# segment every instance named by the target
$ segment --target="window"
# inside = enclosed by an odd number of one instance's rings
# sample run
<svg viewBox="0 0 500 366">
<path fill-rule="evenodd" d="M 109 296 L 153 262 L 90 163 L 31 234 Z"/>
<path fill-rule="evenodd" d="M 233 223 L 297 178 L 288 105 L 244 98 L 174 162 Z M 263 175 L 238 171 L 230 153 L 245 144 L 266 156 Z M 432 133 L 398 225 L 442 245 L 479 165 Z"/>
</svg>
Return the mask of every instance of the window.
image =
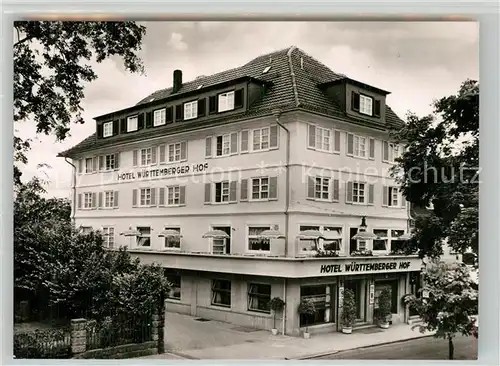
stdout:
<svg viewBox="0 0 500 366">
<path fill-rule="evenodd" d="M 331 303 L 334 296 L 328 296 L 327 294 L 335 293 L 335 289 L 333 285 L 317 285 L 313 286 L 302 286 L 300 289 L 300 298 L 302 302 L 307 299 L 313 302 L 315 306 L 315 314 L 307 315 L 300 314 L 300 327 L 309 326 L 333 322 L 335 322 L 335 308 Z"/>
<path fill-rule="evenodd" d="M 113 135 L 113 122 L 111 121 L 112 122 L 107 122 L 103 124 L 103 137 L 109 137 Z"/>
<path fill-rule="evenodd" d="M 370 97 L 362 95 L 360 95 L 360 107 L 359 111 L 364 114 L 369 115 L 371 116 L 373 113 L 373 99 Z"/>
<path fill-rule="evenodd" d="M 269 72 L 271 68 L 271 66 L 267 66 L 263 71 L 262 74 L 265 74 Z"/>
<path fill-rule="evenodd" d="M 166 110 L 164 107 L 163 109 L 155 110 L 154 113 L 154 120 L 153 124 L 155 127 L 158 126 L 165 125 L 166 123 Z"/>
<path fill-rule="evenodd" d="M 269 149 L 270 131 L 269 127 L 264 127 L 266 128 L 255 129 L 252 131 L 253 135 L 253 151 L 257 151 Z"/>
<path fill-rule="evenodd" d="M 391 230 L 390 243 L 389 247 L 391 251 L 400 251 L 405 249 L 405 244 L 407 242 L 398 238 L 404 234 L 404 230 Z"/>
<path fill-rule="evenodd" d="M 331 151 L 331 130 L 324 128 L 316 126 L 315 131 L 316 129 L 316 135 L 315 139 L 316 149 L 318 150 L 327 151 Z"/>
<path fill-rule="evenodd" d="M 140 205 L 143 206 L 149 206 L 152 204 L 151 195 L 151 188 L 142 188 L 144 189 L 140 189 Z"/>
<path fill-rule="evenodd" d="M 352 199 L 354 203 L 365 203 L 365 183 L 353 182 L 352 184 L 353 190 L 352 195 Z"/>
<path fill-rule="evenodd" d="M 316 177 L 315 180 L 315 198 L 317 199 L 328 200 L 329 198 L 329 191 L 330 178 L 322 177 Z"/>
<path fill-rule="evenodd" d="M 354 156 L 359 157 L 366 157 L 366 137 L 354 136 L 354 140 L 353 138 L 354 144 L 354 153 L 353 151 Z"/>
<path fill-rule="evenodd" d="M 230 226 L 225 226 L 215 227 L 215 226 L 211 228 L 214 230 L 220 230 L 224 232 L 229 235 L 229 238 L 216 238 L 212 239 L 212 253 L 215 254 L 230 254 L 231 236 L 232 231 Z"/>
<path fill-rule="evenodd" d="M 140 233 L 141 234 L 137 236 L 137 246 L 146 247 L 150 247 L 151 245 L 151 231 L 150 227 L 137 227 L 137 229 Z"/>
<path fill-rule="evenodd" d="M 180 186 L 169 186 L 171 187 L 167 187 L 167 205 L 179 205 L 180 203 Z"/>
<path fill-rule="evenodd" d="M 114 228 L 112 227 L 103 227 L 102 234 L 103 232 L 103 243 L 106 248 L 112 249 L 114 246 Z"/>
<path fill-rule="evenodd" d="M 230 149 L 231 145 L 230 140 L 230 134 L 224 134 L 226 135 L 217 136 L 216 141 L 216 156 L 225 156 L 230 154 Z"/>
<path fill-rule="evenodd" d="M 218 98 L 218 111 L 221 112 L 232 110 L 234 109 L 234 98 L 235 94 L 233 90 L 230 92 L 224 93 L 219 95 Z"/>
<path fill-rule="evenodd" d="M 167 275 L 167 280 L 169 283 L 171 288 L 167 296 L 168 299 L 176 300 L 180 300 L 181 298 L 181 276 L 177 275 Z"/>
<path fill-rule="evenodd" d="M 383 192 L 384 197 L 383 198 L 383 206 L 396 207 L 400 207 L 399 194 L 399 188 L 397 187 L 389 187 L 385 186 Z"/>
<path fill-rule="evenodd" d="M 82 206 L 86 209 L 92 208 L 93 206 L 93 194 L 91 193 L 84 193 L 84 206 Z"/>
<path fill-rule="evenodd" d="M 88 173 L 92 173 L 93 171 L 93 158 L 86 158 L 85 161 L 85 172 Z"/>
<path fill-rule="evenodd" d="M 310 239 L 299 239 L 299 252 L 310 252 L 318 250 L 319 245 L 318 240 Z M 300 232 L 311 230 L 318 231 L 320 230 L 320 226 L 314 226 L 302 225 L 298 228 Z"/>
<path fill-rule="evenodd" d="M 114 206 L 114 191 L 106 191 L 105 194 L 104 207 L 107 208 L 113 208 Z"/>
<path fill-rule="evenodd" d="M 181 143 L 176 143 L 172 144 L 169 144 L 168 146 L 168 150 L 169 162 L 176 162 L 181 160 Z"/>
<path fill-rule="evenodd" d="M 127 132 L 137 131 L 138 129 L 138 116 L 134 116 L 132 117 L 128 117 L 127 122 Z"/>
<path fill-rule="evenodd" d="M 223 182 L 215 183 L 215 202 L 220 203 L 225 202 L 229 202 L 229 197 L 230 189 L 228 180 Z"/>
<path fill-rule="evenodd" d="M 165 242 L 164 244 L 165 248 L 172 249 L 180 249 L 180 228 L 176 227 L 165 227 L 165 230 L 173 230 L 178 232 L 179 233 L 179 237 L 165 237 Z"/>
<path fill-rule="evenodd" d="M 251 251 L 270 251 L 270 239 L 261 238 L 260 235 L 263 231 L 271 229 L 269 226 L 252 226 L 248 228 L 248 249 Z"/>
<path fill-rule="evenodd" d="M 392 163 L 396 161 L 401 155 L 402 151 L 402 147 L 401 147 L 397 144 L 384 141 L 383 144 L 383 161 Z"/>
<path fill-rule="evenodd" d="M 252 199 L 254 200 L 267 199 L 269 198 L 269 178 L 265 177 L 261 177 L 263 178 L 253 178 L 252 181 Z"/>
<path fill-rule="evenodd" d="M 324 239 L 320 239 L 320 248 L 326 251 L 342 251 L 342 227 L 335 227 L 325 226 L 322 231 L 324 235 Z"/>
<path fill-rule="evenodd" d="M 267 284 L 260 284 L 250 283 L 248 286 L 248 310 L 253 311 L 263 312 L 270 313 L 269 302 L 271 299 L 271 285 Z"/>
<path fill-rule="evenodd" d="M 386 251 L 388 248 L 388 230 L 382 230 L 377 229 L 373 230 L 373 232 L 376 236 L 377 234 L 377 239 L 373 239 L 373 251 Z"/>
<path fill-rule="evenodd" d="M 184 119 L 187 120 L 197 118 L 198 101 L 192 101 L 194 102 L 190 102 L 184 103 Z"/>
<path fill-rule="evenodd" d="M 141 149 L 141 165 L 144 166 L 151 165 L 152 163 L 152 148 L 144 148 L 146 149 Z"/>
<path fill-rule="evenodd" d="M 212 297 L 211 304 L 218 306 L 231 307 L 231 282 L 228 280 L 212 280 Z"/>
<path fill-rule="evenodd" d="M 116 163 L 115 154 L 109 154 L 111 155 L 107 155 L 104 157 L 105 161 L 105 170 L 114 170 L 116 167 Z"/>
<path fill-rule="evenodd" d="M 93 230 L 94 229 L 90 226 L 80 226 L 80 232 L 85 235 L 90 234 Z"/>
</svg>

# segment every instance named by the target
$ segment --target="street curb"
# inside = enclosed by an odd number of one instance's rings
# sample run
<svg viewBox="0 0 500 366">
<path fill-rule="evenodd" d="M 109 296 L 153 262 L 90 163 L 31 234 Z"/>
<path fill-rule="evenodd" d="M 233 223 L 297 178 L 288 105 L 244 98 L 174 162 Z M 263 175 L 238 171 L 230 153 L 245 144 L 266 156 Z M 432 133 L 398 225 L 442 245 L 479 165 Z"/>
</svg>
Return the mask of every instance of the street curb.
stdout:
<svg viewBox="0 0 500 366">
<path fill-rule="evenodd" d="M 165 352 L 185 359 L 194 360 L 200 360 L 200 359 L 183 353 L 169 350 L 170 351 Z"/>
<path fill-rule="evenodd" d="M 391 344 L 400 343 L 416 339 L 419 339 L 429 337 L 434 337 L 434 333 L 429 335 L 425 335 L 392 341 L 383 342 L 381 343 L 364 346 L 355 347 L 347 349 L 341 350 L 335 350 L 327 352 L 298 357 L 299 358 L 286 358 L 289 360 L 306 360 L 326 356 L 335 354 L 343 352 L 369 348 Z"/>
</svg>

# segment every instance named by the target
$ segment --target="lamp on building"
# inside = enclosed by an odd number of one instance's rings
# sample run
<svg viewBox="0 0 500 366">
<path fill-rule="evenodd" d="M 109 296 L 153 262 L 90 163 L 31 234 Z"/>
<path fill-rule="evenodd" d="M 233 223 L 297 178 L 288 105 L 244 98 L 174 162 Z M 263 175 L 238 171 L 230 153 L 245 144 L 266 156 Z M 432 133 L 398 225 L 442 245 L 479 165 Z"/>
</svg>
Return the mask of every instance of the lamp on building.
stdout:
<svg viewBox="0 0 500 366">
<path fill-rule="evenodd" d="M 366 231 L 367 226 L 366 223 L 366 218 L 367 217 L 363 216 L 362 221 L 357 233 L 352 238 L 352 239 L 357 240 L 370 240 L 377 239 L 377 235 L 374 234 Z"/>
<path fill-rule="evenodd" d="M 285 235 L 280 232 L 276 230 L 270 229 L 269 229 L 261 232 L 258 236 L 261 239 L 285 239 L 286 237 Z"/>
</svg>

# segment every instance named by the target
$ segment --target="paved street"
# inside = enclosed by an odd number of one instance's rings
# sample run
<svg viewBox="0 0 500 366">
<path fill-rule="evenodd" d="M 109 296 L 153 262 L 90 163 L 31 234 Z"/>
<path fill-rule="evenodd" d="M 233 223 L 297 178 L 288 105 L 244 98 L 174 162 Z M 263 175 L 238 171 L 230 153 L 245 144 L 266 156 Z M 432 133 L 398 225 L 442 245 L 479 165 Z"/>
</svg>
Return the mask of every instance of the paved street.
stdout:
<svg viewBox="0 0 500 366">
<path fill-rule="evenodd" d="M 327 356 L 318 357 L 313 359 L 322 360 L 347 359 L 356 360 L 361 359 L 384 360 L 396 360 L 400 359 L 417 360 L 448 360 L 448 341 L 441 339 L 436 339 L 432 337 L 427 337 L 385 345 L 347 351 L 343 351 Z M 455 350 L 455 360 L 477 360 L 477 350 L 478 340 L 472 337 L 461 337 L 454 340 Z"/>
</svg>

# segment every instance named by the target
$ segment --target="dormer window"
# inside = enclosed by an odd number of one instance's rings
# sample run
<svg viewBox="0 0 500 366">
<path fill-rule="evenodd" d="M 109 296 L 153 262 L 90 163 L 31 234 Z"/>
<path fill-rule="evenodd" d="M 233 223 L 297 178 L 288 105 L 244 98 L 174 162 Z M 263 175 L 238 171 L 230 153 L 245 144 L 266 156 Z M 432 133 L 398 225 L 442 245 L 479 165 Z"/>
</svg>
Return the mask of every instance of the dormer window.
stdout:
<svg viewBox="0 0 500 366">
<path fill-rule="evenodd" d="M 359 95 L 359 109 L 360 113 L 365 114 L 371 116 L 373 115 L 373 99 L 364 95 Z"/>
<path fill-rule="evenodd" d="M 127 122 L 127 132 L 137 131 L 138 129 L 138 116 L 131 116 L 133 117 L 128 117 Z"/>
<path fill-rule="evenodd" d="M 234 91 L 233 91 L 225 93 L 219 94 L 218 99 L 218 111 L 221 112 L 232 110 L 234 109 L 234 99 L 235 95 Z"/>
<path fill-rule="evenodd" d="M 203 86 L 203 84 L 202 84 L 198 86 L 197 89 L 198 90 L 202 88 Z"/>
<path fill-rule="evenodd" d="M 113 135 L 113 122 L 111 121 L 103 124 L 103 138 L 110 137 Z"/>
<path fill-rule="evenodd" d="M 184 120 L 187 120 L 197 118 L 198 110 L 198 101 L 192 101 L 194 102 L 190 102 L 184 103 Z"/>
<path fill-rule="evenodd" d="M 381 100 L 353 91 L 351 97 L 351 108 L 355 111 L 368 116 L 377 117 L 381 117 Z"/>
<path fill-rule="evenodd" d="M 262 74 L 265 74 L 269 72 L 271 68 L 271 66 L 267 66 L 263 71 Z"/>
<path fill-rule="evenodd" d="M 165 125 L 166 123 L 166 110 L 164 107 L 163 109 L 155 110 L 154 113 L 154 120 L 153 124 L 155 127 L 158 126 Z"/>
</svg>

